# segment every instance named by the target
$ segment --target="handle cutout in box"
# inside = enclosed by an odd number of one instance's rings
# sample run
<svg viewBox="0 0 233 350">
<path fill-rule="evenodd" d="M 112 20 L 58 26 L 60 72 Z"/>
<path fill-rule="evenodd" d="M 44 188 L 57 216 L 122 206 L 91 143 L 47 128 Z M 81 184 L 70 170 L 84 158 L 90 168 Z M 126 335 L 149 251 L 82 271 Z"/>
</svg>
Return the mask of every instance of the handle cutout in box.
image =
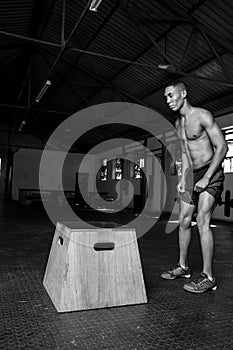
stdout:
<svg viewBox="0 0 233 350">
<path fill-rule="evenodd" d="M 93 247 L 95 249 L 93 250 L 100 251 L 110 251 L 114 249 L 115 247 L 115 243 L 111 242 L 98 242 L 100 243 L 95 243 Z"/>
<path fill-rule="evenodd" d="M 60 235 L 58 239 L 58 244 L 62 246 L 63 246 L 64 241 L 62 237 Z"/>
</svg>

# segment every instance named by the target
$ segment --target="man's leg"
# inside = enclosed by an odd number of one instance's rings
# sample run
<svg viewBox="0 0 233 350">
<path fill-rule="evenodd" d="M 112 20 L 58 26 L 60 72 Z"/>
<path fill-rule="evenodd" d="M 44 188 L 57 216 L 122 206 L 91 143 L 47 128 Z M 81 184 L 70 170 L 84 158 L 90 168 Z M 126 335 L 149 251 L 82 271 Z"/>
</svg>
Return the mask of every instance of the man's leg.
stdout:
<svg viewBox="0 0 233 350">
<path fill-rule="evenodd" d="M 188 249 L 191 238 L 191 221 L 195 208 L 195 206 L 187 203 L 181 200 L 180 203 L 180 207 L 179 224 L 180 222 L 179 231 L 179 263 L 177 264 L 169 270 L 161 274 L 161 278 L 168 280 L 172 280 L 179 277 L 183 277 L 188 278 L 191 276 L 190 271 L 188 267 L 187 262 Z"/>
<path fill-rule="evenodd" d="M 213 257 L 214 243 L 212 231 L 210 227 L 210 222 L 213 210 L 215 207 L 215 198 L 206 191 L 201 193 L 199 197 L 198 210 L 198 214 L 196 218 L 200 236 L 200 240 L 201 244 L 203 260 L 203 271 L 211 280 L 213 276 L 212 271 L 212 263 Z"/>
<path fill-rule="evenodd" d="M 199 278 L 190 282 L 190 283 L 184 285 L 184 290 L 194 293 L 201 293 L 205 292 L 209 290 L 216 290 L 217 286 L 216 281 L 212 274 L 212 263 L 213 257 L 214 243 L 212 231 L 210 227 L 210 222 L 212 213 L 215 206 L 215 198 L 206 191 L 201 193 L 199 197 L 198 208 L 198 214 L 196 219 L 199 231 L 203 260 L 203 270 Z"/>
<path fill-rule="evenodd" d="M 181 200 L 180 203 L 179 227 L 179 263 L 183 268 L 188 266 L 187 265 L 188 250 L 191 238 L 191 222 L 195 207 L 194 205 L 191 205 Z"/>
</svg>

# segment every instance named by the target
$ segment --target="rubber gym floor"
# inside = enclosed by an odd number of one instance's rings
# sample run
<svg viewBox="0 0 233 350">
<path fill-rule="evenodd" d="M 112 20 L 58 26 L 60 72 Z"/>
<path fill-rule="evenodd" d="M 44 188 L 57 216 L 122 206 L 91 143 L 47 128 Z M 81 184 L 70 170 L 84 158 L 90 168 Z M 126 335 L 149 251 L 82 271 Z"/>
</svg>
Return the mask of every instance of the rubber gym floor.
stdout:
<svg viewBox="0 0 233 350">
<path fill-rule="evenodd" d="M 0 209 L 0 310 L 1 317 L 0 328 L 0 349 L 44 349 L 60 350 L 85 349 L 126 349 L 207 350 L 214 349 L 233 350 L 233 225 L 225 222 L 213 222 L 213 230 L 215 238 L 214 273 L 217 279 L 218 289 L 198 295 L 182 291 L 184 280 L 165 281 L 160 278 L 160 273 L 169 268 L 177 262 L 177 224 L 169 234 L 165 232 L 167 217 L 161 218 L 152 229 L 138 240 L 139 247 L 148 300 L 147 304 L 134 305 L 64 313 L 57 312 L 42 283 L 55 228 L 40 205 L 25 207 L 13 202 L 7 204 L 2 202 Z M 194 278 L 200 273 L 202 265 L 197 227 L 194 225 L 189 257 L 189 263 Z M 128 221 L 133 218 L 132 212 L 111 215 L 111 221 L 124 223 L 124 216 Z M 84 210 L 83 215 L 88 220 L 96 220 L 92 211 Z M 141 220 L 151 220 L 147 217 Z"/>
</svg>

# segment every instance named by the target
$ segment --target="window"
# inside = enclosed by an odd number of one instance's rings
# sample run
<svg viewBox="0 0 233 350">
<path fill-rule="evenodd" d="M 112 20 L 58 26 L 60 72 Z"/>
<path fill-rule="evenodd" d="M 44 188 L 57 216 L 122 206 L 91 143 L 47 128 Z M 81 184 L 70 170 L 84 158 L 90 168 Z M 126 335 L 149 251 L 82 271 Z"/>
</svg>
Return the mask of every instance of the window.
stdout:
<svg viewBox="0 0 233 350">
<path fill-rule="evenodd" d="M 143 177 L 143 172 L 142 168 L 144 168 L 144 158 L 139 158 L 135 164 L 134 165 L 134 178 L 138 179 Z"/>
<path fill-rule="evenodd" d="M 107 171 L 108 173 L 107 164 L 107 159 L 103 159 L 102 164 L 102 166 L 100 172 L 100 180 L 102 181 L 106 181 L 107 179 Z"/>
<path fill-rule="evenodd" d="M 231 126 L 223 129 L 222 129 L 225 135 L 225 138 L 227 142 L 229 148 L 223 164 L 225 173 L 232 173 L 233 171 L 233 126 Z"/>
<path fill-rule="evenodd" d="M 117 159 L 113 160 L 112 173 L 112 179 L 114 179 L 119 180 L 123 178 L 123 159 L 119 158 L 115 158 Z"/>
</svg>

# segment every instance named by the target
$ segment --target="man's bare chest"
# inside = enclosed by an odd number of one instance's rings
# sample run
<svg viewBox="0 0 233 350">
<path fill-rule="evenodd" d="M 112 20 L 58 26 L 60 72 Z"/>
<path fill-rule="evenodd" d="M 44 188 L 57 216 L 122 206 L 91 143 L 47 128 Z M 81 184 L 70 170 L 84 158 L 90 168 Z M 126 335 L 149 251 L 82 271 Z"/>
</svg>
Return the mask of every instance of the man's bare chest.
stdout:
<svg viewBox="0 0 233 350">
<path fill-rule="evenodd" d="M 203 136 L 203 133 L 204 131 L 200 123 L 198 123 L 194 121 L 190 121 L 188 122 L 183 122 L 181 125 L 181 136 L 184 141 L 192 141 L 197 140 Z"/>
</svg>

